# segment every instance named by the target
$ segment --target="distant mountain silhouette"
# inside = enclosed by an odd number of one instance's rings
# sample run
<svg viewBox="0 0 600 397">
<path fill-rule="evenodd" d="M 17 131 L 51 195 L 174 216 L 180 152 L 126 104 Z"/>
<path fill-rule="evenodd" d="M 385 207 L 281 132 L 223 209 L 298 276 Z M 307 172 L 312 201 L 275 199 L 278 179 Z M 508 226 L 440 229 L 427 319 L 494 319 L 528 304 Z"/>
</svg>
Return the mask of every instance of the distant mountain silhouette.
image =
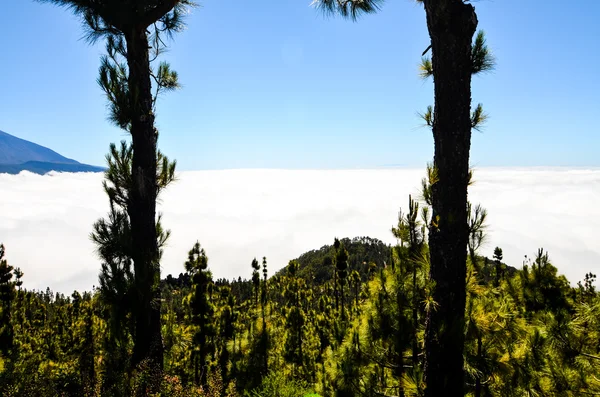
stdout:
<svg viewBox="0 0 600 397">
<path fill-rule="evenodd" d="M 51 171 L 66 172 L 101 172 L 105 168 L 83 164 L 63 156 L 46 147 L 18 138 L 0 130 L 0 173 L 17 174 L 22 171 L 28 171 L 39 174 L 44 174 Z"/>
</svg>

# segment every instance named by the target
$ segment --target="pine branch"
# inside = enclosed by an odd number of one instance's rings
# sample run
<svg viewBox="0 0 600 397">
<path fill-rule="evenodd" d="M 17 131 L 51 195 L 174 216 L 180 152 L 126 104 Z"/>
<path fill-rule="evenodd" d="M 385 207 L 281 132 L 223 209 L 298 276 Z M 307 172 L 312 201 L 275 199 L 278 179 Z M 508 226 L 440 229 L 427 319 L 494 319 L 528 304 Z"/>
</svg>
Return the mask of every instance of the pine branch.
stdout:
<svg viewBox="0 0 600 397">
<path fill-rule="evenodd" d="M 151 25 L 162 18 L 172 10 L 181 0 L 161 0 L 155 7 L 142 16 L 139 24 L 145 28 Z"/>
<path fill-rule="evenodd" d="M 338 14 L 345 18 L 349 18 L 356 21 L 361 14 L 367 14 L 379 11 L 384 0 L 313 0 L 311 5 L 323 11 L 328 14 Z"/>
</svg>

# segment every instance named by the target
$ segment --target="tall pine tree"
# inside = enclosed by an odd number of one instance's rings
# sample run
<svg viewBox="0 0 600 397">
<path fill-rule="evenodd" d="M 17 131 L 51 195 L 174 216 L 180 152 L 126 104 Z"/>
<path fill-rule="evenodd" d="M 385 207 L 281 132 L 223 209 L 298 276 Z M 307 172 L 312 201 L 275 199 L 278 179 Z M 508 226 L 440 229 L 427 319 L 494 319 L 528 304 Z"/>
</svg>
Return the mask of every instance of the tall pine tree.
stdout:
<svg viewBox="0 0 600 397">
<path fill-rule="evenodd" d="M 102 58 L 99 81 L 108 98 L 111 112 L 110 119 L 118 126 L 131 134 L 133 151 L 131 169 L 130 191 L 125 208 L 129 218 L 131 233 L 131 257 L 133 262 L 135 291 L 132 297 L 135 303 L 134 320 L 135 327 L 133 359 L 134 365 L 147 359 L 155 366 L 163 368 L 163 347 L 161 334 L 160 299 L 159 283 L 160 279 L 159 252 L 156 225 L 156 203 L 159 186 L 157 179 L 157 143 L 158 135 L 155 125 L 155 113 L 156 97 L 160 91 L 178 88 L 177 74 L 169 69 L 169 65 L 163 61 L 156 69 L 151 65 L 165 49 L 164 39 L 183 28 L 183 16 L 193 3 L 189 0 L 38 0 L 67 7 L 84 20 L 87 31 L 87 38 L 92 42 L 102 38 L 107 38 L 107 55 Z"/>
<path fill-rule="evenodd" d="M 208 382 L 208 355 L 213 352 L 213 346 L 210 339 L 215 335 L 214 316 L 215 311 L 210 299 L 212 280 L 212 276 L 208 268 L 208 257 L 203 249 L 197 241 L 189 252 L 188 259 L 185 264 L 186 271 L 191 275 L 192 287 L 192 292 L 190 298 L 190 305 L 192 316 L 192 323 L 195 327 L 195 331 L 193 339 L 194 347 L 192 354 L 192 359 L 194 367 L 194 379 L 196 384 L 206 386 Z"/>
<path fill-rule="evenodd" d="M 464 0 L 420 0 L 424 7 L 431 45 L 423 52 L 423 57 L 431 48 L 432 58 L 423 58 L 423 76 L 434 76 L 435 104 L 429 116 L 434 138 L 434 166 L 438 177 L 431 190 L 432 216 L 429 239 L 431 260 L 430 275 L 435 284 L 432 297 L 438 305 L 437 310 L 429 312 L 426 332 L 427 348 L 426 359 L 427 397 L 447 396 L 456 397 L 464 395 L 464 373 L 463 369 L 465 289 L 468 230 L 467 221 L 467 190 L 469 182 L 469 159 L 472 129 L 477 127 L 471 113 L 471 76 L 476 73 L 491 69 L 493 65 L 481 34 L 472 46 L 472 41 L 478 22 L 474 7 Z M 377 12 L 384 0 L 316 0 L 312 3 L 328 12 L 335 12 L 355 20 L 360 14 Z M 485 117 L 480 106 L 474 112 L 478 120 Z"/>
<path fill-rule="evenodd" d="M 14 275 L 14 268 L 10 266 L 5 258 L 5 249 L 4 245 L 0 244 L 0 354 L 5 357 L 9 355 L 12 349 L 14 336 L 11 318 L 12 316 L 12 304 L 16 294 L 15 285 L 17 284 L 12 280 Z"/>
</svg>

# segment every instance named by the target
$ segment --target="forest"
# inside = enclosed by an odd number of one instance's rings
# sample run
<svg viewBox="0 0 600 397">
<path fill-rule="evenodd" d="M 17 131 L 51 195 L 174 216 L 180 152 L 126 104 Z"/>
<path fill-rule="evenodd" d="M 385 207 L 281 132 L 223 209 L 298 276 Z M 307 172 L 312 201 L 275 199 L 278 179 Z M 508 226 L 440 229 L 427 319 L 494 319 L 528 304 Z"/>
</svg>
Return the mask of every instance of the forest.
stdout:
<svg viewBox="0 0 600 397">
<path fill-rule="evenodd" d="M 433 80 L 434 104 L 418 115 L 434 137 L 434 159 L 426 168 L 419 191 L 408 197 L 390 231 L 397 244 L 389 245 L 371 237 L 331 238 L 330 244 L 291 260 L 285 268 L 270 274 L 268 258 L 241 258 L 252 271 L 251 279 L 213 279 L 210 252 L 190 235 L 190 250 L 178 276 L 161 274 L 161 257 L 171 232 L 156 209 L 159 196 L 177 178 L 176 163 L 158 149 L 157 98 L 181 86 L 176 73 L 163 58 L 168 42 L 185 28 L 185 15 L 198 5 L 190 0 L 36 0 L 67 8 L 83 21 L 85 38 L 91 43 L 104 42 L 97 81 L 108 102 L 108 119 L 132 139 L 109 145 L 103 186 L 109 205 L 108 213 L 91 226 L 90 235 L 100 261 L 98 287 L 91 291 L 74 291 L 71 295 L 26 289 L 27 275 L 9 263 L 4 246 L 0 246 L 0 396 L 211 396 L 289 397 L 326 396 L 404 397 L 577 396 L 600 395 L 600 299 L 592 272 L 573 285 L 556 270 L 549 253 L 540 247 L 520 264 L 505 264 L 501 247 L 495 247 L 492 259 L 479 254 L 488 237 L 487 212 L 483 205 L 469 202 L 468 189 L 477 179 L 469 161 L 472 131 L 478 131 L 489 118 L 481 104 L 471 105 L 471 76 L 493 70 L 496 61 L 479 26 L 474 5 L 462 0 L 418 0 L 425 13 L 430 42 L 421 55 L 420 78 Z M 381 10 L 383 0 L 315 0 L 312 5 L 320 12 L 352 19 Z"/>
</svg>

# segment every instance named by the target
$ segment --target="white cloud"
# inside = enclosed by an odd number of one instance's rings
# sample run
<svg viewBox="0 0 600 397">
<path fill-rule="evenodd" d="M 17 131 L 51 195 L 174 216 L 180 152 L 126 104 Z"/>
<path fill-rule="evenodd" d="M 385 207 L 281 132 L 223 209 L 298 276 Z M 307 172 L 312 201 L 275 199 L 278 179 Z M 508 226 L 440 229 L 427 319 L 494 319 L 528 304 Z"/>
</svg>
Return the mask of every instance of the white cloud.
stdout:
<svg viewBox="0 0 600 397">
<path fill-rule="evenodd" d="M 251 259 L 267 256 L 271 273 L 304 252 L 332 242 L 334 237 L 371 236 L 390 243 L 394 242 L 389 230 L 396 220 L 399 207 L 406 207 L 408 194 L 417 194 L 424 170 L 385 169 L 379 170 L 308 171 L 292 170 L 237 170 L 184 172 L 179 174 L 179 180 L 162 195 L 160 209 L 164 214 L 164 225 L 172 230 L 172 236 L 163 258 L 163 275 L 181 273 L 188 251 L 197 239 L 207 251 L 210 266 L 216 277 L 249 277 Z M 495 246 L 503 247 L 505 260 L 512 266 L 520 266 L 524 255 L 533 255 L 540 246 L 547 249 L 553 262 L 573 283 L 581 279 L 587 271 L 600 271 L 600 238 L 600 170 L 568 169 L 484 169 L 475 170 L 476 184 L 470 189 L 470 199 L 488 209 L 490 226 L 488 243 L 481 252 L 490 256 Z M 102 174 L 53 174 L 45 176 L 22 173 L 18 175 L 0 174 L 0 239 L 6 246 L 9 264 L 23 268 L 27 288 L 45 289 L 48 285 L 53 290 L 69 293 L 76 289 L 89 289 L 96 284 L 100 265 L 88 236 L 94 221 L 106 214 L 108 203 L 101 186 Z"/>
</svg>

